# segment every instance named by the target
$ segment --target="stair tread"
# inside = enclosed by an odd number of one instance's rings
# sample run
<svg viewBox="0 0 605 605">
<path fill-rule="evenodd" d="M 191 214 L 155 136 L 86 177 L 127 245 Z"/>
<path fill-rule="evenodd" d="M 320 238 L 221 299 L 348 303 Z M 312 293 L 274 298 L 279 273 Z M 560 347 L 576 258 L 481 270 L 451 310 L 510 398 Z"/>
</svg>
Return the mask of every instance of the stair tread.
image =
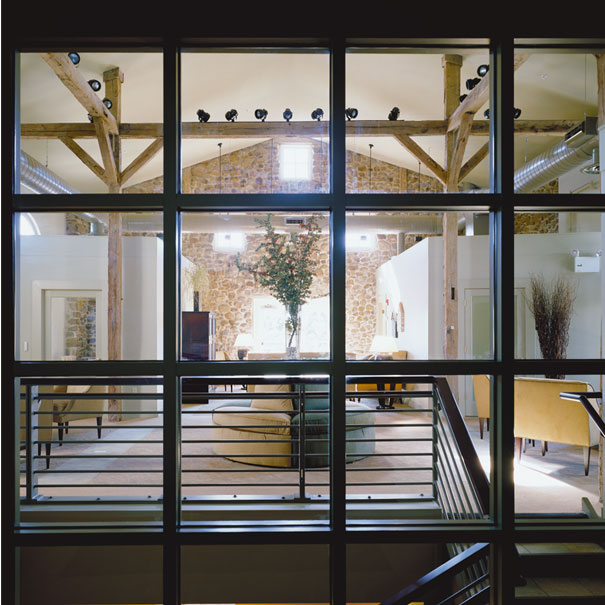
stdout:
<svg viewBox="0 0 605 605">
<path fill-rule="evenodd" d="M 574 597 L 605 596 L 605 579 L 592 577 L 529 577 L 525 586 L 516 587 L 516 596 L 521 597 L 542 597 L 546 596 L 555 597 L 563 597 L 567 596 Z"/>
<path fill-rule="evenodd" d="M 527 555 L 548 554 L 566 554 L 570 555 L 579 554 L 605 554 L 605 548 L 598 544 L 594 543 L 519 543 L 516 548 L 521 556 Z"/>
</svg>

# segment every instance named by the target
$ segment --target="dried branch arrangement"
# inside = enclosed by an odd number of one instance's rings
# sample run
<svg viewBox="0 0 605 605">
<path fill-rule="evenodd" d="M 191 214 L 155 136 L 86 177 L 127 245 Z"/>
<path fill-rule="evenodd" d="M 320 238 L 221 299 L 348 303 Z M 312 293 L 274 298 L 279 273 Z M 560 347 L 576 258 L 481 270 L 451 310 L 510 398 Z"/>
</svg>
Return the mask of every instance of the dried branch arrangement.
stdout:
<svg viewBox="0 0 605 605">
<path fill-rule="evenodd" d="M 530 310 L 534 317 L 541 352 L 543 359 L 565 359 L 569 338 L 569 331 L 573 310 L 573 306 L 576 296 L 577 286 L 562 277 L 557 277 L 551 282 L 550 286 L 546 284 L 543 276 L 531 276 L 530 283 L 530 297 L 528 304 Z M 546 375 L 547 378 L 563 378 L 563 375 Z"/>
</svg>

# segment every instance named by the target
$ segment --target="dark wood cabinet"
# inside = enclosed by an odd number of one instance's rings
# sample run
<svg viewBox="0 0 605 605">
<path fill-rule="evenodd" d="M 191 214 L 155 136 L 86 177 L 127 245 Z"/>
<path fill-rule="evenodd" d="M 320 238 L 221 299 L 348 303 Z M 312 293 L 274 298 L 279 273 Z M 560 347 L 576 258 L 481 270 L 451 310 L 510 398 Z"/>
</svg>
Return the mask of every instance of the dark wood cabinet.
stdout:
<svg viewBox="0 0 605 605">
<path fill-rule="evenodd" d="M 215 359 L 216 324 L 214 314 L 207 311 L 182 312 L 182 336 L 181 341 L 182 359 L 192 361 L 205 361 Z M 183 378 L 182 385 L 183 403 L 207 403 L 208 398 L 197 397 L 193 394 L 208 392 L 208 386 L 202 384 L 194 378 Z"/>
</svg>

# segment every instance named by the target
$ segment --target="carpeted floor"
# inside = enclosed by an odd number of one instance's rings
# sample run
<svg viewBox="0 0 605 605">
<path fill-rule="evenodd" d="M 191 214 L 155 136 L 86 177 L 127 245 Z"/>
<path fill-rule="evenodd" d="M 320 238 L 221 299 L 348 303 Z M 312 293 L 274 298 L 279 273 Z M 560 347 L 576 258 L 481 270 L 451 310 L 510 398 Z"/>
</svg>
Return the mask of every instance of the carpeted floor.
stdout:
<svg viewBox="0 0 605 605">
<path fill-rule="evenodd" d="M 94 429 L 77 429 L 78 422 L 71 423 L 62 447 L 53 444 L 50 472 L 45 472 L 45 460 L 37 460 L 34 465 L 39 483 L 39 494 L 47 496 L 110 496 L 158 498 L 161 494 L 162 470 L 162 415 L 117 423 L 105 423 L 100 441 Z M 225 401 L 215 400 L 212 404 L 184 406 L 182 418 L 182 492 L 185 497 L 208 495 L 277 495 L 289 497 L 298 495 L 298 469 L 278 469 L 244 464 L 214 456 L 210 433 L 212 409 Z M 430 422 L 430 415 L 425 412 L 411 412 L 409 406 L 399 405 L 396 410 L 376 414 L 376 429 L 377 445 L 374 455 L 347 465 L 348 495 L 403 494 L 430 493 L 430 485 L 432 471 L 406 470 L 430 466 L 430 457 L 410 454 L 431 452 L 430 441 L 407 441 L 413 439 L 431 439 L 431 428 L 410 426 Z M 520 462 L 515 460 L 516 512 L 581 512 L 581 497 L 588 497 L 598 511 L 598 451 L 593 450 L 589 477 L 584 477 L 582 448 L 551 443 L 545 457 L 541 456 L 541 444 L 528 448 Z M 306 471 L 307 495 L 328 494 L 329 473 L 327 468 Z M 489 433 L 479 440 L 477 419 L 468 418 L 468 427 L 484 469 L 489 472 Z M 81 421 L 85 425 L 90 426 L 90 421 Z M 129 443 L 109 443 L 117 440 Z"/>
</svg>

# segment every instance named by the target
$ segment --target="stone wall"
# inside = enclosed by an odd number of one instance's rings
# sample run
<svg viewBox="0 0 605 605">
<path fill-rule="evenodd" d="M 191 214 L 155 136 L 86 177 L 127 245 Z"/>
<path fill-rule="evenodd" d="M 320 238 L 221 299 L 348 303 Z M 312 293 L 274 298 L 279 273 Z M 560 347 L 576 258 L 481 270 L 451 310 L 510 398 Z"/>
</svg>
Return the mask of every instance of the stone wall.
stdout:
<svg viewBox="0 0 605 605">
<path fill-rule="evenodd" d="M 96 348 L 96 306 L 94 298 L 76 297 L 66 297 L 65 318 L 65 355 L 77 359 L 88 359 L 97 357 Z"/>
<path fill-rule="evenodd" d="M 514 218 L 514 234 L 532 234 L 557 233 L 559 229 L 559 217 L 558 213 L 515 213 Z"/>
</svg>

